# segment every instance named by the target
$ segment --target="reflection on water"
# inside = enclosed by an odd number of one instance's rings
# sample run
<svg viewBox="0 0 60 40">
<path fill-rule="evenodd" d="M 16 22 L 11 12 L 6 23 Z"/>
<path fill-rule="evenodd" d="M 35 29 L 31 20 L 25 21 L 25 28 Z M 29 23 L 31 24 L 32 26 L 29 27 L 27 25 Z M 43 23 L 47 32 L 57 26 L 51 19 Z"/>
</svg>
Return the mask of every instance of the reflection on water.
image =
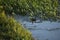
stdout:
<svg viewBox="0 0 60 40">
<path fill-rule="evenodd" d="M 33 23 L 33 24 L 25 19 L 29 19 L 25 17 L 26 18 L 22 17 L 21 17 L 16 19 L 17 21 L 22 23 L 24 27 L 31 31 L 32 32 L 32 36 L 37 40 L 60 40 L 60 23 L 56 22 L 42 21 L 44 22 L 40 23 L 37 21 L 37 23 Z"/>
</svg>

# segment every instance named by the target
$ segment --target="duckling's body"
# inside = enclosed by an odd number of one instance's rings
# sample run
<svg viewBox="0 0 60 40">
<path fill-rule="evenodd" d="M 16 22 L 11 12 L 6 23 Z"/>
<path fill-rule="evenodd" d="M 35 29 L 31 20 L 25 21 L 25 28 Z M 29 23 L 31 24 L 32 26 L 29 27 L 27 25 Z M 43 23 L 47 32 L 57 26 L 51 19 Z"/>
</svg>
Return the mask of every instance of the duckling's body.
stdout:
<svg viewBox="0 0 60 40">
<path fill-rule="evenodd" d="M 30 21 L 33 22 L 31 23 L 36 22 L 36 18 L 30 18 Z"/>
</svg>

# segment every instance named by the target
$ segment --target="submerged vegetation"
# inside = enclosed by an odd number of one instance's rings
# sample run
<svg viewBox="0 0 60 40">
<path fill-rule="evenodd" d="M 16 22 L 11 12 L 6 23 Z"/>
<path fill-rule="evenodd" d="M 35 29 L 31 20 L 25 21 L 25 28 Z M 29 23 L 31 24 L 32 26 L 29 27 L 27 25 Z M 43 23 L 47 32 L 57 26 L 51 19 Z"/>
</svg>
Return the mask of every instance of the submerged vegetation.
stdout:
<svg viewBox="0 0 60 40">
<path fill-rule="evenodd" d="M 5 12 L 1 13 L 0 14 L 0 40 L 33 40 L 31 33 L 27 30 L 20 24 L 15 21 L 12 17 L 8 18 L 4 13 Z"/>
</svg>

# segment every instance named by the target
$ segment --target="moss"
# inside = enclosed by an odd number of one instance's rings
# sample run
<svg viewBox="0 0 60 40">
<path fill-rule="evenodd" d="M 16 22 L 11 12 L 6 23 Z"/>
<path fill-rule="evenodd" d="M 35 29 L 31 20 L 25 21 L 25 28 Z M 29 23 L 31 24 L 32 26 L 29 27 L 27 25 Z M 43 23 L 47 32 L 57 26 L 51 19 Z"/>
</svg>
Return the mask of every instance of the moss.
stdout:
<svg viewBox="0 0 60 40">
<path fill-rule="evenodd" d="M 16 20 L 11 17 L 9 18 L 3 13 L 5 12 L 1 13 L 0 14 L 0 39 L 4 40 L 2 39 L 13 40 L 33 40 L 33 39 L 30 32 L 24 28 L 21 24 L 16 22 Z"/>
</svg>

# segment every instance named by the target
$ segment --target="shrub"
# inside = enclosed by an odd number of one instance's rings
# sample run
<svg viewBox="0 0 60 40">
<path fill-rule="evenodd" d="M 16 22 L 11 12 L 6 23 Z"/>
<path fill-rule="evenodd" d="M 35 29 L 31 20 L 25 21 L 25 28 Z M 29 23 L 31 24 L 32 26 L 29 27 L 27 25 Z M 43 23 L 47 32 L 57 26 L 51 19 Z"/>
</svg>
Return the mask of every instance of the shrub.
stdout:
<svg viewBox="0 0 60 40">
<path fill-rule="evenodd" d="M 3 39 L 10 40 L 33 40 L 31 33 L 27 30 L 19 23 L 15 22 L 17 21 L 12 18 L 13 17 L 8 18 L 4 13 L 5 12 L 1 13 L 0 14 L 0 39 L 5 40 Z"/>
</svg>

